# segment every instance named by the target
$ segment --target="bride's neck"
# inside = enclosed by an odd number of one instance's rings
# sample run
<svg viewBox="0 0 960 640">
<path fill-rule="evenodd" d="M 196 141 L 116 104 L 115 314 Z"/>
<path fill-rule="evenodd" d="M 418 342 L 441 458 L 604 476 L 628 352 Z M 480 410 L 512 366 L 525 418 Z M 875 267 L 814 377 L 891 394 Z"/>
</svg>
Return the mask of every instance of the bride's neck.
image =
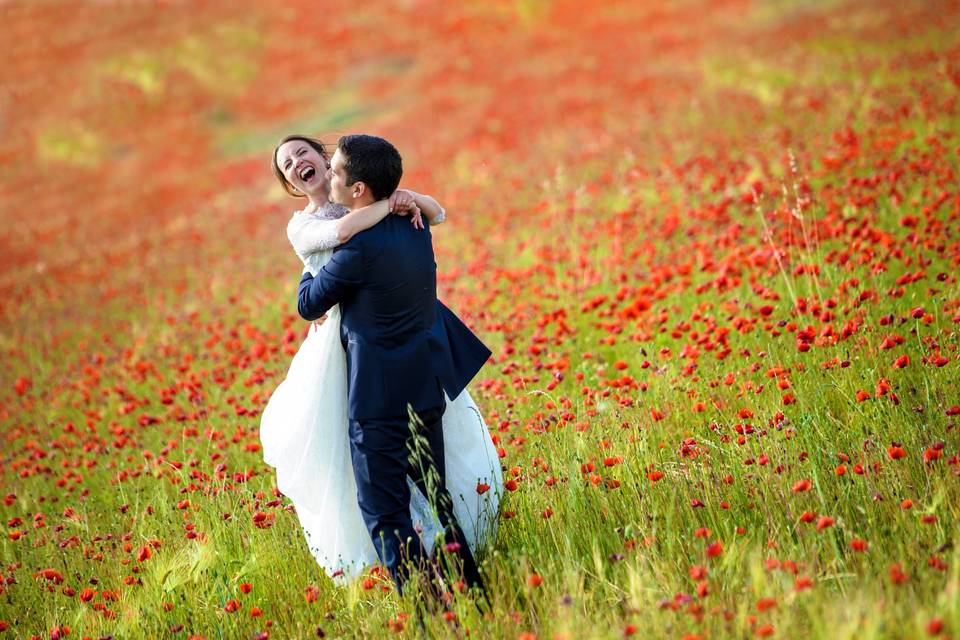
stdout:
<svg viewBox="0 0 960 640">
<path fill-rule="evenodd" d="M 329 201 L 325 194 L 323 197 L 317 196 L 308 195 L 308 199 L 311 210 L 318 211 L 324 207 Z"/>
</svg>

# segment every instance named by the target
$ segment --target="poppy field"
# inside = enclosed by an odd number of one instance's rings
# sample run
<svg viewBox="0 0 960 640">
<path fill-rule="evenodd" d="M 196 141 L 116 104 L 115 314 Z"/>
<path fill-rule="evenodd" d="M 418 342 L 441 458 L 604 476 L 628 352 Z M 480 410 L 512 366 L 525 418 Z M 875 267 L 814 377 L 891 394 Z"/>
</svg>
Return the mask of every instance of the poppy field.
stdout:
<svg viewBox="0 0 960 640">
<path fill-rule="evenodd" d="M 960 632 L 960 1 L 870 0 L 574 3 L 542 0 L 323 2 L 271 4 L 210 2 L 11 2 L 1 5 L 0 173 L 0 437 L 0 638 L 299 638 L 314 637 L 647 638 L 948 638 Z M 269 170 L 273 145 L 289 132 L 335 139 L 359 131 L 393 140 L 404 157 L 404 187 L 431 194 L 445 206 L 448 220 L 434 231 L 439 296 L 489 345 L 494 355 L 471 386 L 501 456 L 505 482 L 498 535 L 480 556 L 491 605 L 454 592 L 446 610 L 417 619 L 415 595 L 398 596 L 377 568 L 344 585 L 327 578 L 307 550 L 296 515 L 259 450 L 259 415 L 308 329 L 294 306 L 301 265 L 285 238 L 286 221 L 303 203 L 284 194 Z"/>
</svg>

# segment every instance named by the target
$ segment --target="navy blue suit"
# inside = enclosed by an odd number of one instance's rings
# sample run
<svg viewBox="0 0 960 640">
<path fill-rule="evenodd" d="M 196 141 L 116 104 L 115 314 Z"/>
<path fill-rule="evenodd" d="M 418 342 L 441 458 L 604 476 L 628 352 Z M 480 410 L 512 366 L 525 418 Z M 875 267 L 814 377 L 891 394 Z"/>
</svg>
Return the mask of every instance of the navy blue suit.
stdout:
<svg viewBox="0 0 960 640">
<path fill-rule="evenodd" d="M 334 250 L 333 256 L 315 277 L 304 273 L 298 291 L 298 312 L 307 320 L 317 319 L 336 303 L 341 309 L 341 337 L 347 356 L 351 453 L 361 511 L 381 560 L 391 571 L 400 588 L 406 576 L 404 561 L 421 562 L 423 554 L 410 520 L 408 476 L 433 501 L 445 529 L 447 542 L 459 542 L 465 579 L 480 585 L 479 573 L 452 512 L 452 503 L 443 481 L 445 473 L 441 419 L 445 402 L 444 393 L 455 399 L 484 364 L 491 352 L 436 296 L 436 271 L 430 231 L 414 229 L 407 218 L 390 215 Z M 417 441 L 419 453 L 411 457 L 411 446 Z M 418 415 L 418 421 L 409 421 L 409 411 Z"/>
</svg>

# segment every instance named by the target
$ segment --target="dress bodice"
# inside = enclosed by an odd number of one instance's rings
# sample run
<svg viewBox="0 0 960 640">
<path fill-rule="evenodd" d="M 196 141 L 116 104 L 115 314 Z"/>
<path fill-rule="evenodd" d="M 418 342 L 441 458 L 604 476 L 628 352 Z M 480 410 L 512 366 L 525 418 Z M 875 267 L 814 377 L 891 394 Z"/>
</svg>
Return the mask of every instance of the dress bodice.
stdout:
<svg viewBox="0 0 960 640">
<path fill-rule="evenodd" d="M 337 221 L 347 213 L 347 208 L 333 203 L 328 203 L 316 211 L 312 212 L 295 211 L 289 223 L 287 229 L 288 238 L 307 269 L 315 276 L 332 255 L 332 249 L 338 245 Z"/>
<path fill-rule="evenodd" d="M 332 256 L 333 250 L 338 244 L 337 221 L 347 213 L 347 209 L 339 204 L 328 203 L 314 212 L 295 211 L 287 227 L 288 237 L 296 253 L 313 276 L 317 274 Z M 326 314 L 328 321 L 335 317 L 339 317 L 339 305 L 334 305 Z"/>
</svg>

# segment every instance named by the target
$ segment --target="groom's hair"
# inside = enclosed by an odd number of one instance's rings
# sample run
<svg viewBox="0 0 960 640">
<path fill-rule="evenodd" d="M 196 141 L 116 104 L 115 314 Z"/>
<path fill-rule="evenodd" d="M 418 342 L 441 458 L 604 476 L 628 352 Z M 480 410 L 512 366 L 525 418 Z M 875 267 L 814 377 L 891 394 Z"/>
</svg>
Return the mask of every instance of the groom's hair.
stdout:
<svg viewBox="0 0 960 640">
<path fill-rule="evenodd" d="M 385 139 L 369 135 L 358 134 L 340 137 L 338 148 L 345 159 L 344 169 L 348 186 L 360 181 L 368 187 L 376 200 L 387 198 L 398 188 L 402 174 L 402 159 L 397 149 Z"/>
</svg>

